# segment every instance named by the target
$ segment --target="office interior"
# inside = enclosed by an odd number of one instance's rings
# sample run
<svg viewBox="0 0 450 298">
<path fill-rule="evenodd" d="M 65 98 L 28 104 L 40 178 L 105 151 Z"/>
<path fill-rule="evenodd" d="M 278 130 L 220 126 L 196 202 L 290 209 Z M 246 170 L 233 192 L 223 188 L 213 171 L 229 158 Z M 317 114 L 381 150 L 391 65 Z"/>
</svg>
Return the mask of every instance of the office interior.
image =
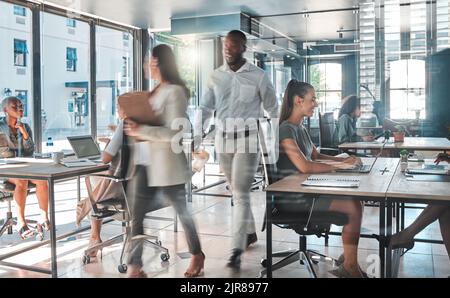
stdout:
<svg viewBox="0 0 450 298">
<path fill-rule="evenodd" d="M 72 0 L 29 1 L 25 0 L 0 0 L 0 99 L 16 95 L 25 107 L 22 121 L 31 127 L 36 153 L 70 152 L 72 148 L 66 137 L 91 135 L 102 150 L 107 144 L 101 140 L 112 137 L 111 124 L 118 124 L 117 97 L 128 92 L 153 89 L 159 83 L 147 78 L 143 69 L 145 60 L 154 47 L 161 44 L 169 45 L 176 57 L 180 74 L 190 91 L 187 113 L 192 124 L 211 73 L 224 63 L 223 42 L 229 30 L 241 30 L 247 37 L 246 60 L 264 70 L 275 90 L 276 99 L 281 107 L 287 83 L 293 79 L 310 83 L 315 88 L 318 105 L 312 117 L 306 118 L 304 124 L 316 147 L 327 147 L 323 124 L 324 115 L 337 123 L 344 97 L 357 94 L 361 103 L 361 115 L 356 124 L 358 137 L 373 135 L 384 141 L 386 133 L 385 118 L 407 129 L 408 141 L 432 139 L 443 146 L 407 149 L 411 157 L 433 162 L 438 154 L 450 152 L 450 0 L 330 0 L 244 1 Z M 187 208 L 195 220 L 206 258 L 203 277 L 240 278 L 268 277 L 279 278 L 336 278 L 331 272 L 343 250 L 341 238 L 342 225 L 332 225 L 328 237 L 309 235 L 304 238 L 292 229 L 271 225 L 270 248 L 274 251 L 299 249 L 299 237 L 307 240 L 307 247 L 328 257 L 311 257 L 312 263 L 296 261 L 272 272 L 261 274 L 267 267 L 267 228 L 268 172 L 261 160 L 250 193 L 258 240 L 243 253 L 241 268 L 237 271 L 225 267 L 232 245 L 233 193 L 220 167 L 213 142 L 204 141 L 203 147 L 210 159 L 188 182 Z M 36 238 L 22 240 L 14 227 L 5 230 L 0 237 L 0 277 L 126 278 L 126 264 L 122 261 L 123 237 L 102 250 L 102 257 L 86 258 L 85 251 L 88 245 L 90 221 L 86 217 L 79 226 L 75 222 L 78 200 L 88 195 L 83 176 L 60 181 L 54 186 L 56 236 L 67 234 L 56 242 L 57 274 L 52 274 L 51 244 L 38 245 L 51 238 L 48 232 L 43 240 Z M 359 239 L 358 256 L 361 269 L 373 278 L 393 277 L 406 278 L 446 278 L 450 276 L 450 260 L 443 242 L 438 221 L 434 221 L 417 235 L 414 247 L 402 255 L 402 251 L 390 251 L 387 234 L 376 237 L 380 230 L 381 213 L 392 218 L 386 221 L 394 233 L 410 225 L 430 202 L 435 187 L 439 188 L 439 204 L 448 209 L 450 198 L 450 180 L 445 178 L 437 182 L 426 182 L 426 194 L 414 194 L 414 201 L 398 195 L 386 204 L 377 194 L 362 200 L 364 206 L 361 234 L 368 235 Z M 150 245 L 143 248 L 144 269 L 148 277 L 180 278 L 189 264 L 190 256 L 184 232 L 171 206 L 151 212 L 145 222 L 145 234 L 156 236 L 166 251 Z M 123 233 L 123 222 L 107 218 L 102 228 L 102 240 Z M 39 209 L 35 192 L 31 189 L 26 206 L 26 218 L 39 220 Z M 400 171 L 399 150 L 388 156 L 382 156 L 393 163 L 390 169 L 393 178 L 405 174 Z M 2 200 L 0 214 L 3 226 L 10 208 L 14 217 L 16 210 L 14 201 Z M 350 153 L 378 155 L 380 148 L 355 148 Z M 189 164 L 193 157 L 188 148 L 187 153 Z M 378 171 L 376 162 L 372 171 Z"/>
</svg>

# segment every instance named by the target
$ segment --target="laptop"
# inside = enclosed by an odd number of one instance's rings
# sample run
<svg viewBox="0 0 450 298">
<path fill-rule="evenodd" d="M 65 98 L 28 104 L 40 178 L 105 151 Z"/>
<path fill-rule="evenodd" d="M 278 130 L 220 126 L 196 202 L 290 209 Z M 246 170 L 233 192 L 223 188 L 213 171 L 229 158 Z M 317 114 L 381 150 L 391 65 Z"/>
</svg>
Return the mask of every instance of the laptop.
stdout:
<svg viewBox="0 0 450 298">
<path fill-rule="evenodd" d="M 96 162 L 101 162 L 101 153 L 99 148 L 95 142 L 92 136 L 88 135 L 83 136 L 75 136 L 67 137 L 68 140 L 78 160 L 79 159 L 87 159 Z"/>
<path fill-rule="evenodd" d="M 339 169 L 335 171 L 337 172 L 356 173 L 370 173 L 371 170 L 377 158 L 373 158 L 375 159 L 371 159 L 366 163 L 364 163 L 353 168 L 349 169 Z"/>
</svg>

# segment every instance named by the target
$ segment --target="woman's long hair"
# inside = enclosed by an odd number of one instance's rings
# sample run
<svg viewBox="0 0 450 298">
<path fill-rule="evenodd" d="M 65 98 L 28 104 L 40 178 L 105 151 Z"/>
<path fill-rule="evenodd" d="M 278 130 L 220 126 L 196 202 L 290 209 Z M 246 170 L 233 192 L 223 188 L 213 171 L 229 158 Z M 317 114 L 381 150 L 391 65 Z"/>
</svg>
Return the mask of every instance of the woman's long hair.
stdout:
<svg viewBox="0 0 450 298">
<path fill-rule="evenodd" d="M 286 88 L 282 104 L 279 122 L 280 124 L 289 118 L 292 112 L 294 105 L 294 98 L 296 95 L 302 98 L 304 98 L 309 91 L 315 88 L 311 84 L 293 79 L 289 81 L 289 82 Z"/>
<path fill-rule="evenodd" d="M 347 115 L 351 116 L 351 115 L 356 109 L 360 107 L 360 99 L 358 96 L 354 95 L 350 95 L 343 99 L 343 101 L 344 101 L 341 108 L 340 109 L 339 114 L 339 118 L 343 115 L 347 114 Z"/>
<path fill-rule="evenodd" d="M 178 85 L 182 87 L 185 91 L 188 98 L 190 97 L 190 92 L 185 83 L 181 78 L 177 67 L 175 55 L 170 47 L 164 44 L 160 44 L 153 48 L 152 52 L 152 56 L 158 60 L 158 65 L 161 75 L 162 79 L 172 84 Z"/>
</svg>

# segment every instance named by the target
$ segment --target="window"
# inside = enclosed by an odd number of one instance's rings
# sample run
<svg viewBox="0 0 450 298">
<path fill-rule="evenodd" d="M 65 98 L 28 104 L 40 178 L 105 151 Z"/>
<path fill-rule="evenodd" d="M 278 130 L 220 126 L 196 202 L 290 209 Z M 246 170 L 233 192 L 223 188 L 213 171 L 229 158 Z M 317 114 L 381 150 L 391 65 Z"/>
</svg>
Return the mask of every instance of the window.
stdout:
<svg viewBox="0 0 450 298">
<path fill-rule="evenodd" d="M 314 87 L 316 91 L 316 95 L 320 110 L 322 113 L 329 112 L 333 112 L 337 120 L 339 110 L 341 106 L 342 94 L 342 65 L 339 63 L 319 63 L 310 65 L 309 69 L 310 75 L 310 82 Z"/>
<path fill-rule="evenodd" d="M 14 65 L 17 66 L 21 66 L 25 67 L 27 61 L 26 56 L 28 52 L 27 48 L 27 44 L 26 40 L 24 40 L 14 39 Z"/>
<path fill-rule="evenodd" d="M 71 71 L 74 72 L 76 71 L 77 57 L 77 49 L 75 48 L 66 47 L 66 67 L 67 71 Z"/>
<path fill-rule="evenodd" d="M 416 113 L 420 113 L 420 119 L 425 119 L 426 114 L 425 107 L 425 60 L 408 59 L 406 60 L 401 60 L 390 62 L 390 70 L 391 78 L 389 96 L 390 94 L 390 116 L 394 119 L 416 119 Z"/>
<path fill-rule="evenodd" d="M 67 17 L 66 22 L 67 27 L 75 28 L 76 26 L 76 20 L 68 18 Z"/>
<path fill-rule="evenodd" d="M 28 91 L 26 90 L 16 90 L 16 92 L 15 96 L 20 99 L 23 105 L 24 113 L 24 117 L 28 117 Z"/>
<path fill-rule="evenodd" d="M 67 16 L 61 16 L 46 12 L 41 12 L 41 61 L 44 66 L 41 71 L 41 85 L 42 95 L 40 107 L 41 113 L 42 152 L 57 151 L 71 148 L 66 136 L 92 135 L 91 126 L 91 117 L 90 100 L 91 96 L 90 79 L 90 23 L 76 19 L 76 34 L 67 35 L 68 29 L 72 29 L 67 26 Z M 53 148 L 48 148 L 46 144 L 48 137 L 52 138 L 54 143 Z"/>
<path fill-rule="evenodd" d="M 117 124 L 118 118 L 116 108 L 117 96 L 133 90 L 133 73 L 132 69 L 133 61 L 133 36 L 126 32 L 102 26 L 96 26 L 96 50 L 97 54 L 96 81 L 96 96 L 97 136 L 102 137 L 106 137 L 111 136 L 112 132 L 108 126 L 111 124 Z"/>
<path fill-rule="evenodd" d="M 25 7 L 21 7 L 21 6 L 14 5 L 14 15 L 21 16 L 26 16 L 26 11 Z"/>
</svg>

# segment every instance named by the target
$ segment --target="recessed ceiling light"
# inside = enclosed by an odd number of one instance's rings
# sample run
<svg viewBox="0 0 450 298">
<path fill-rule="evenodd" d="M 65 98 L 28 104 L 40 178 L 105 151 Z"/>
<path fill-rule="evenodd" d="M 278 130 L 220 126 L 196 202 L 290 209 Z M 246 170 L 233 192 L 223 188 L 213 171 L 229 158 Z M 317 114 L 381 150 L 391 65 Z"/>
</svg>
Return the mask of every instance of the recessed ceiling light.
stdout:
<svg viewBox="0 0 450 298">
<path fill-rule="evenodd" d="M 286 55 L 287 58 L 290 58 L 290 55 Z"/>
<path fill-rule="evenodd" d="M 275 52 L 275 49 L 270 50 L 273 52 Z"/>
</svg>

